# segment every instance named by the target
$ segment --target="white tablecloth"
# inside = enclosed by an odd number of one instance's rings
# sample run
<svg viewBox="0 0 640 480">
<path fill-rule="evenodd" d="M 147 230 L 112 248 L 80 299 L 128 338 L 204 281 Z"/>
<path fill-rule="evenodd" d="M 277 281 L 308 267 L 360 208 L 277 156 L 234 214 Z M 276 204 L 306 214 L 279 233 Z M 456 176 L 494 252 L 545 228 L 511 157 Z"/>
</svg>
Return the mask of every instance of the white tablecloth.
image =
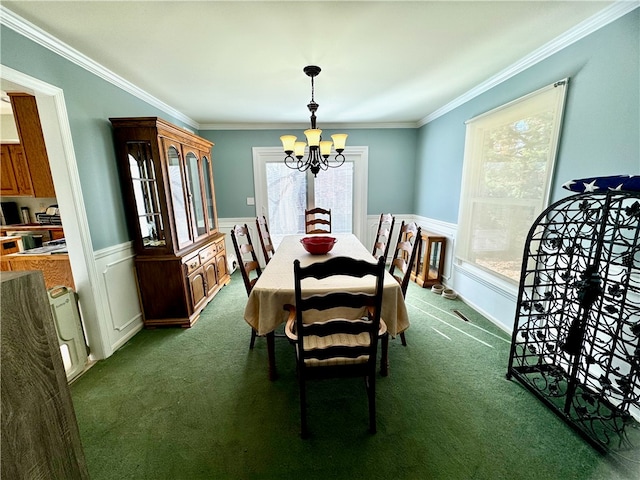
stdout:
<svg viewBox="0 0 640 480">
<path fill-rule="evenodd" d="M 244 318 L 261 336 L 273 331 L 287 319 L 287 313 L 283 308 L 286 304 L 295 304 L 294 276 L 293 263 L 295 259 L 299 259 L 302 267 L 337 256 L 344 256 L 376 262 L 371 254 L 353 234 L 331 234 L 338 239 L 331 252 L 326 255 L 312 255 L 306 252 L 299 240 L 306 235 L 286 236 L 253 288 L 245 309 Z M 382 317 L 386 324 L 390 335 L 395 336 L 409 327 L 408 317 L 400 285 L 387 271 L 385 275 L 382 308 Z M 310 279 L 303 281 L 302 287 L 305 294 L 314 293 L 319 294 L 339 290 L 374 290 L 375 284 L 373 277 L 361 279 L 349 277 L 333 277 L 332 281 Z"/>
</svg>

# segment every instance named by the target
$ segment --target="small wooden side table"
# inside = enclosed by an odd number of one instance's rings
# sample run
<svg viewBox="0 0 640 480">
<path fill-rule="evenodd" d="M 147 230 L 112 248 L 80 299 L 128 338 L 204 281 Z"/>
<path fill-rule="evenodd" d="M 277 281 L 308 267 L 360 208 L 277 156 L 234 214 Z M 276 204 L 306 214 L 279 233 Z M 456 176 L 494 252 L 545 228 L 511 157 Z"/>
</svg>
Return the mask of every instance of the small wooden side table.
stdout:
<svg viewBox="0 0 640 480">
<path fill-rule="evenodd" d="M 429 287 L 435 284 L 442 283 L 442 278 L 444 266 L 446 243 L 446 237 L 432 233 L 423 231 L 421 234 L 421 238 L 417 253 L 417 257 L 411 275 L 411 279 L 424 288 Z"/>
</svg>

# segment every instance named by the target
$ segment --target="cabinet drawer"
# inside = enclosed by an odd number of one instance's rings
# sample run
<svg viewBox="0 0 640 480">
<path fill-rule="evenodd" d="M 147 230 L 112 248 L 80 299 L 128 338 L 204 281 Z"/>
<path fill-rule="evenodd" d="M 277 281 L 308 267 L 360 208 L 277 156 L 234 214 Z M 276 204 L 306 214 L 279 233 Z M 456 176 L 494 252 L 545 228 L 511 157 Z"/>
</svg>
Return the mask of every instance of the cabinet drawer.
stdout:
<svg viewBox="0 0 640 480">
<path fill-rule="evenodd" d="M 225 245 L 224 240 L 223 240 L 216 242 L 216 246 L 217 252 L 218 253 L 225 251 Z"/>
<path fill-rule="evenodd" d="M 195 271 L 199 266 L 200 268 L 200 259 L 198 255 L 189 258 L 185 260 L 185 264 L 187 268 L 187 275 L 189 275 Z"/>
<path fill-rule="evenodd" d="M 199 257 L 201 264 L 205 264 L 208 261 L 214 257 L 217 251 L 217 247 L 216 244 L 212 244 L 201 250 L 199 254 Z"/>
</svg>

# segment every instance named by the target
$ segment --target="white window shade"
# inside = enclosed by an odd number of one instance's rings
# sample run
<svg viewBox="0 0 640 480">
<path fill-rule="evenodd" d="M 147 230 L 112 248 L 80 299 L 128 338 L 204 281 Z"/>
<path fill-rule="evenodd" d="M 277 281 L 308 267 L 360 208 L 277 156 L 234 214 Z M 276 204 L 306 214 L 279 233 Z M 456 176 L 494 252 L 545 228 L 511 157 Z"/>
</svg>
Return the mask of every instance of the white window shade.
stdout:
<svg viewBox="0 0 640 480">
<path fill-rule="evenodd" d="M 460 261 L 470 263 L 515 282 L 519 280 L 524 244 L 529 228 L 547 204 L 561 126 L 567 83 L 565 79 L 470 120 L 467 124 L 460 208 L 455 256 Z"/>
</svg>

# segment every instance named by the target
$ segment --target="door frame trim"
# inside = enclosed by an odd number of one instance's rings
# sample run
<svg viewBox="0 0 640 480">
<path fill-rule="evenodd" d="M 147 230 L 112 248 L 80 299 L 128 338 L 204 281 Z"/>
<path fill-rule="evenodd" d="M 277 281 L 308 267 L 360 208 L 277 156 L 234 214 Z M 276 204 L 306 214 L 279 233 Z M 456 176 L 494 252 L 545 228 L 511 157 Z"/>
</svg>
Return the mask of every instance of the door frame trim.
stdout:
<svg viewBox="0 0 640 480">
<path fill-rule="evenodd" d="M 63 90 L 1 64 L 0 79 L 4 87 L 7 82 L 20 89 L 35 96 L 58 203 L 64 219 L 64 229 L 74 281 L 80 300 L 80 307 L 92 358 L 97 359 L 105 358 L 113 353 L 103 315 L 104 307 L 99 290 L 99 276 L 94 256 L 80 180 Z"/>
</svg>

